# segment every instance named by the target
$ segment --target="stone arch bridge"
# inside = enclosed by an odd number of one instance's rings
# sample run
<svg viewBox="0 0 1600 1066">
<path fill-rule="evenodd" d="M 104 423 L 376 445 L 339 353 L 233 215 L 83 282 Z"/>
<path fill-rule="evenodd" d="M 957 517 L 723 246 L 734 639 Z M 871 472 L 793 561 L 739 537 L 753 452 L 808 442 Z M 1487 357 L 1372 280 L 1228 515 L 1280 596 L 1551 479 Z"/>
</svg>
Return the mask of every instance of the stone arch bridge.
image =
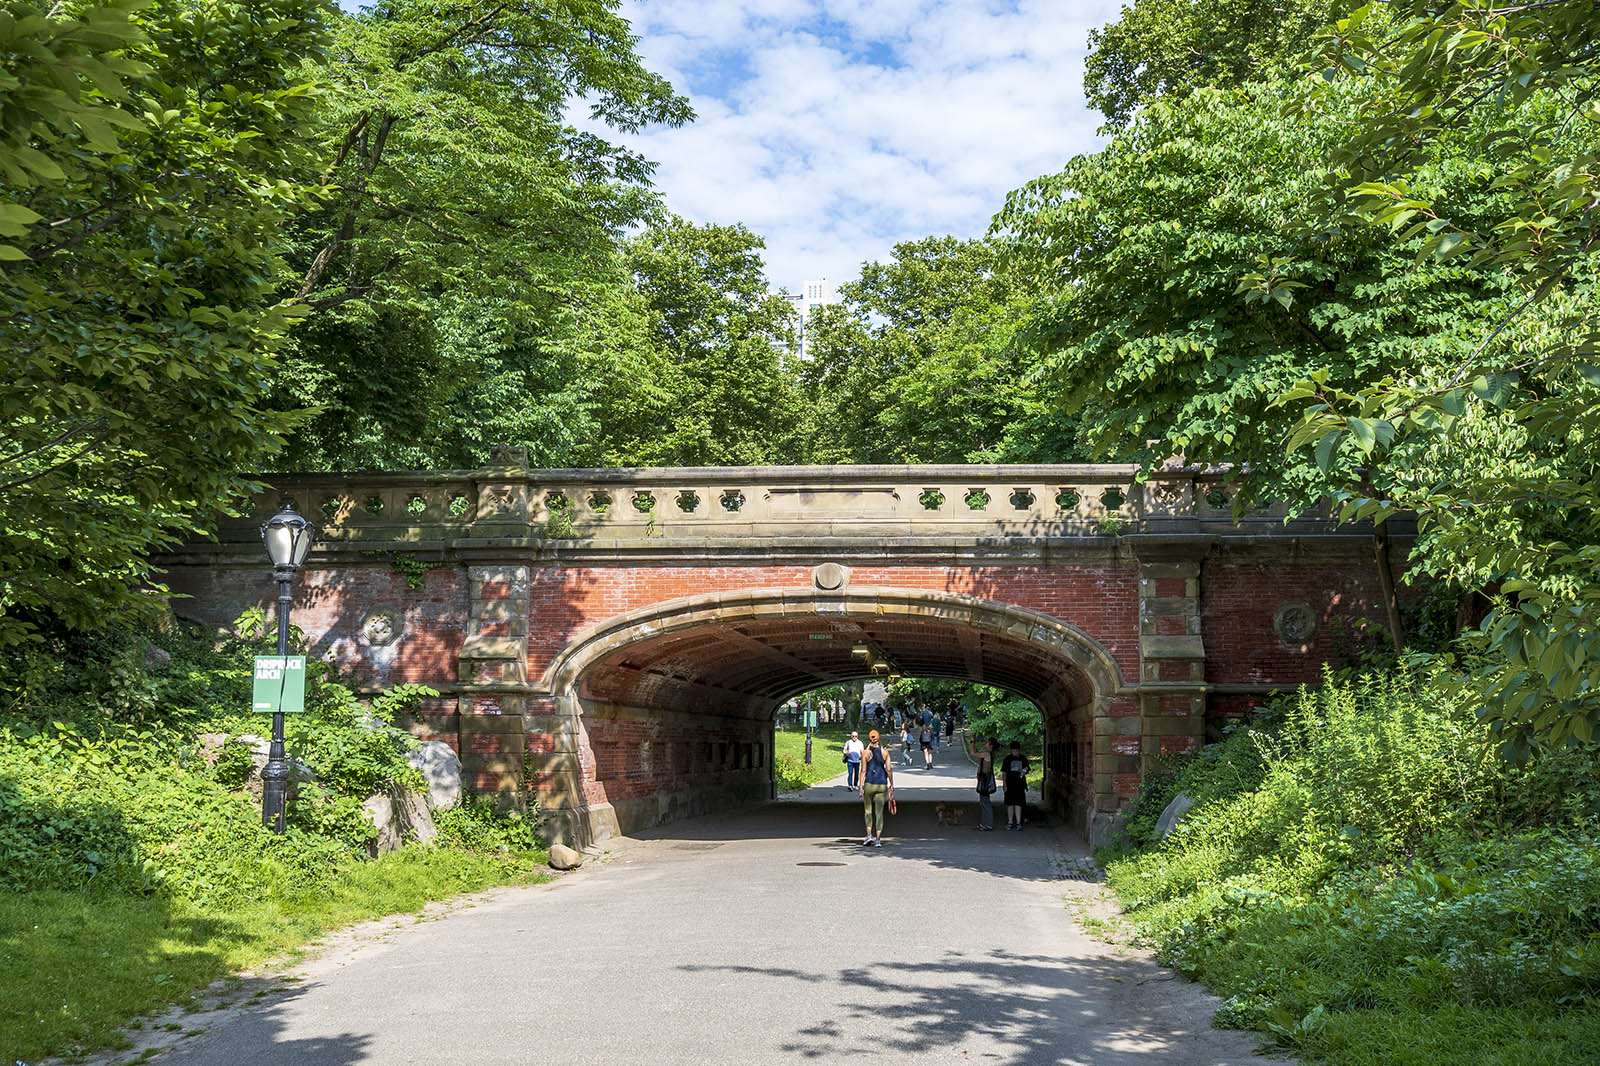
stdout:
<svg viewBox="0 0 1600 1066">
<path fill-rule="evenodd" d="M 774 714 L 788 697 L 826 683 L 871 676 L 874 661 L 907 675 L 983 681 L 1029 697 L 1041 708 L 1047 736 L 1045 802 L 1097 842 L 1111 832 L 1153 758 L 1187 750 L 1270 691 L 1317 680 L 1339 625 L 1383 615 L 1369 536 L 1267 512 L 1234 521 L 1228 487 L 1217 474 L 1177 469 L 1139 481 L 1132 465 L 901 466 L 528 470 L 509 448 L 486 470 L 274 476 L 244 518 L 165 560 L 182 615 L 221 625 L 275 595 L 256 527 L 288 498 L 320 526 L 320 540 L 299 583 L 294 618 L 315 647 L 368 691 L 412 681 L 439 691 L 408 724 L 417 735 L 457 747 L 471 788 L 539 802 L 555 835 L 582 842 L 772 797 Z"/>
</svg>

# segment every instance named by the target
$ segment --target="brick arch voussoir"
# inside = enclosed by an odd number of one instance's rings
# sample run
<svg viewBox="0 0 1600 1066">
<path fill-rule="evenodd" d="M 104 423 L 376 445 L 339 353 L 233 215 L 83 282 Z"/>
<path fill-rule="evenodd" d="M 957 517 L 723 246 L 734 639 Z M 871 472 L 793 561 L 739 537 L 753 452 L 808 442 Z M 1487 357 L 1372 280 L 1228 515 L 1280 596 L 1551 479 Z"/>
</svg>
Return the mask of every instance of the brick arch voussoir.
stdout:
<svg viewBox="0 0 1600 1066">
<path fill-rule="evenodd" d="M 1087 676 L 1099 701 L 1122 692 L 1126 683 L 1115 660 L 1106 649 L 1084 631 L 1059 618 L 1013 604 L 938 590 L 857 586 L 838 593 L 791 587 L 705 593 L 656 603 L 616 615 L 576 635 L 552 661 L 535 687 L 559 696 L 573 691 L 586 670 L 609 653 L 635 643 L 710 624 L 730 624 L 778 617 L 925 618 L 991 632 L 1040 649 Z"/>
</svg>

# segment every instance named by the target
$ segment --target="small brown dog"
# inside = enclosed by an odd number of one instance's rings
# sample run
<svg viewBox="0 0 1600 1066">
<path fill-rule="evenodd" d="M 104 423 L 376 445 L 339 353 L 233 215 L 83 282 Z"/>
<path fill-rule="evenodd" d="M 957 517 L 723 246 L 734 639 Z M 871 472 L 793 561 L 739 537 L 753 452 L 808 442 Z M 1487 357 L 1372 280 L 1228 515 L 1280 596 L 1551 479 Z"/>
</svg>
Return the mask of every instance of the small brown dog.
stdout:
<svg viewBox="0 0 1600 1066">
<path fill-rule="evenodd" d="M 936 818 L 939 825 L 944 826 L 960 825 L 964 812 L 964 808 L 940 802 L 935 807 Z"/>
</svg>

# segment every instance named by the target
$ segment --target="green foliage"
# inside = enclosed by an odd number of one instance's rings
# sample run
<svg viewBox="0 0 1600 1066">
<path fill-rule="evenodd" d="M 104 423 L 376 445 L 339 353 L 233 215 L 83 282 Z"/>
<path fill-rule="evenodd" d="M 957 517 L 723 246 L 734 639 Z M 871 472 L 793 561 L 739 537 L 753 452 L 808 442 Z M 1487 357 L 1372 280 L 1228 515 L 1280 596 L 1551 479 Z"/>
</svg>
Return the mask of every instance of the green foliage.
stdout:
<svg viewBox="0 0 1600 1066">
<path fill-rule="evenodd" d="M 1288 443 L 1326 468 L 1344 455 L 1410 475 L 1382 485 L 1357 484 L 1335 496 L 1341 517 L 1383 520 L 1397 512 L 1414 512 L 1427 535 L 1418 569 L 1500 597 L 1494 612 L 1467 643 L 1475 658 L 1460 697 L 1482 706 L 1512 757 L 1525 757 L 1532 743 L 1590 743 L 1600 730 L 1596 632 L 1600 611 L 1600 529 L 1596 529 L 1597 477 L 1589 443 L 1600 429 L 1593 394 L 1600 377 L 1591 364 L 1596 345 L 1594 244 L 1600 233 L 1600 134 L 1595 47 L 1600 24 L 1594 3 L 1570 2 L 1495 9 L 1398 3 L 1359 8 L 1323 35 L 1324 88 L 1311 99 L 1313 106 L 1356 85 L 1354 119 L 1335 153 L 1355 215 L 1384 223 L 1416 247 L 1419 264 L 1455 263 L 1504 278 L 1513 300 L 1498 302 L 1462 324 L 1457 351 L 1444 365 L 1402 361 L 1381 379 L 1355 382 L 1312 372 L 1281 397 L 1286 409 L 1299 416 Z M 1427 160 L 1446 151 L 1493 181 L 1494 196 L 1478 208 L 1425 179 Z"/>
<path fill-rule="evenodd" d="M 135 590 L 153 577 L 147 552 L 201 531 L 250 485 L 239 472 L 261 466 L 293 422 L 268 402 L 280 350 L 297 310 L 273 297 L 282 228 L 309 193 L 304 129 L 316 98 L 302 65 L 322 52 L 328 7 L 320 0 L 154 0 L 43 5 L 15 0 L 0 11 L 0 348 L 6 352 L 6 373 L 0 380 L 0 499 L 8 518 L 0 537 L 0 645 L 36 635 L 46 614 L 83 626 L 154 602 Z"/>
<path fill-rule="evenodd" d="M 1127 125 L 1137 110 L 1159 97 L 1173 100 L 1205 87 L 1231 87 L 1266 79 L 1290 69 L 1334 11 L 1351 5 L 1321 0 L 1133 0 L 1114 22 L 1089 32 L 1090 54 L 1085 62 L 1084 83 L 1087 100 L 1115 126 Z"/>
<path fill-rule="evenodd" d="M 809 425 L 801 455 L 810 462 L 912 463 L 931 462 L 1058 461 L 1078 457 L 1070 437 L 1031 386 L 1023 356 L 1011 342 L 1022 299 L 997 264 L 995 247 L 988 241 L 935 237 L 897 245 L 889 263 L 864 263 L 858 280 L 839 286 L 840 304 L 814 308 L 806 325 L 809 357 L 798 370 L 809 408 Z"/>
<path fill-rule="evenodd" d="M 772 462 L 793 447 L 799 403 L 785 349 L 792 339 L 792 311 L 786 300 L 770 291 L 760 256 L 763 241 L 742 226 L 697 225 L 668 215 L 627 243 L 624 254 L 650 333 L 647 390 L 621 378 L 601 385 L 602 433 L 591 446 L 597 462 L 612 465 L 748 465 Z"/>
<path fill-rule="evenodd" d="M 286 232 L 292 269 L 278 276 L 284 292 L 305 301 L 311 309 L 278 386 L 281 404 L 319 410 L 290 443 L 291 462 L 302 468 L 476 466 L 493 443 L 525 444 L 538 465 L 559 465 L 595 427 L 590 413 L 603 386 L 647 380 L 648 325 L 621 258 L 622 234 L 653 211 L 648 161 L 568 122 L 568 109 L 587 105 L 592 119 L 623 132 L 687 121 L 693 113 L 665 80 L 643 68 L 614 0 L 578 0 L 552 5 L 524 0 L 487 6 L 467 0 L 385 0 L 333 21 L 333 47 L 315 73 L 330 86 L 313 131 L 325 193 Z"/>
<path fill-rule="evenodd" d="M 525 877 L 543 858 L 529 821 L 476 801 L 436 817 L 441 836 L 433 847 L 408 847 L 375 861 L 367 857 L 373 830 L 360 805 L 375 790 L 423 784 L 406 757 L 415 743 L 390 723 L 432 692 L 414 684 L 390 690 L 363 707 L 320 661 L 310 660 L 306 714 L 287 716 L 286 745 L 291 762 L 309 766 L 317 776 L 292 788 L 286 833 L 278 837 L 263 828 L 250 745 L 240 734 L 266 735 L 267 718 L 247 711 L 253 655 L 276 646 L 260 610 L 252 610 L 219 645 L 211 633 L 172 625 L 43 630 L 37 642 L 0 649 L 0 942 L 8 963 L 0 987 L 0 1047 L 29 1056 L 101 1046 L 133 1015 L 181 998 L 231 968 L 259 963 L 340 923 L 410 908 L 453 893 Z M 103 928 L 87 911 L 120 916 L 115 933 L 86 938 L 75 930 Z"/>
<path fill-rule="evenodd" d="M 1541 1029 L 1557 1035 L 1554 1062 L 1580 1052 L 1579 1033 L 1595 1023 L 1600 967 L 1592 936 L 1600 923 L 1600 759 L 1593 750 L 1546 753 L 1520 769 L 1495 758 L 1483 725 L 1432 678 L 1391 675 L 1329 684 L 1287 702 L 1202 752 L 1143 794 L 1129 821 L 1136 853 L 1111 858 L 1108 877 L 1136 922 L 1170 962 L 1226 998 L 1217 1023 L 1256 1029 L 1308 1059 L 1340 1063 L 1393 1062 L 1421 1043 L 1430 1047 L 1430 1061 L 1453 1063 L 1507 1062 Z M 1153 816 L 1180 790 L 1198 801 L 1166 842 L 1152 839 Z M 1513 1012 L 1527 1021 L 1507 1031 L 1504 1019 Z"/>
<path fill-rule="evenodd" d="M 441 846 L 456 848 L 479 853 L 527 853 L 537 851 L 540 847 L 534 819 L 515 810 L 500 811 L 493 801 L 464 792 L 459 805 L 446 811 L 435 811 L 434 818 Z"/>
<path fill-rule="evenodd" d="M 1042 713 L 1032 701 L 989 685 L 957 681 L 907 677 L 889 685 L 894 703 L 904 706 L 923 705 L 941 714 L 950 714 L 964 707 L 966 727 L 971 734 L 997 740 L 1004 747 L 1014 740 L 1021 744 L 1025 752 L 1036 754 L 1042 750 L 1044 731 Z"/>
</svg>

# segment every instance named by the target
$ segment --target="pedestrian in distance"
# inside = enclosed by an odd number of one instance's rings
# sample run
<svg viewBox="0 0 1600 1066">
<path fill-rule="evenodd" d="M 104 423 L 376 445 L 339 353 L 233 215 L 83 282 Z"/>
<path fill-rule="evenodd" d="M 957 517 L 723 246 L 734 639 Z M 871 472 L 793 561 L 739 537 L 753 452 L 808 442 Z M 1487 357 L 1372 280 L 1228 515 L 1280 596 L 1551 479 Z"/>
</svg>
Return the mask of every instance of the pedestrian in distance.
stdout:
<svg viewBox="0 0 1600 1066">
<path fill-rule="evenodd" d="M 1007 817 L 1007 830 L 1022 830 L 1022 813 L 1026 800 L 1026 777 L 1032 767 L 1026 757 L 1021 754 L 1019 742 L 1013 741 L 1009 747 L 1009 752 L 1001 764 L 1001 771 L 1004 787 L 1004 801 Z"/>
<path fill-rule="evenodd" d="M 847 787 L 853 789 L 858 787 L 861 762 L 864 746 L 860 740 L 858 731 L 852 731 L 843 749 L 843 757 L 847 772 Z"/>
<path fill-rule="evenodd" d="M 901 723 L 901 739 L 903 755 L 905 762 L 908 767 L 912 762 L 911 748 L 912 742 L 912 738 L 911 727 L 908 721 Z"/>
<path fill-rule="evenodd" d="M 881 745 L 878 730 L 871 730 L 869 734 L 867 747 L 863 759 L 862 782 L 858 789 L 863 801 L 863 810 L 866 832 L 862 842 L 863 846 L 881 846 L 887 804 L 892 797 L 893 782 L 892 759 Z"/>
<path fill-rule="evenodd" d="M 979 798 L 979 820 L 975 829 L 979 831 L 992 831 L 994 811 L 992 797 L 997 790 L 994 769 L 994 758 L 996 743 L 992 740 L 985 741 L 980 736 L 977 740 L 977 771 L 976 788 Z"/>
<path fill-rule="evenodd" d="M 942 716 L 936 716 L 932 725 L 933 739 L 933 746 L 936 751 L 940 749 L 940 738 L 942 731 Z"/>
<path fill-rule="evenodd" d="M 925 770 L 931 770 L 933 763 L 933 753 L 934 735 L 931 725 L 924 724 L 919 737 L 919 742 L 923 756 Z"/>
<path fill-rule="evenodd" d="M 944 730 L 945 740 L 948 745 L 953 739 L 953 733 L 956 722 L 956 714 L 952 712 L 945 716 L 944 723 Z"/>
</svg>

